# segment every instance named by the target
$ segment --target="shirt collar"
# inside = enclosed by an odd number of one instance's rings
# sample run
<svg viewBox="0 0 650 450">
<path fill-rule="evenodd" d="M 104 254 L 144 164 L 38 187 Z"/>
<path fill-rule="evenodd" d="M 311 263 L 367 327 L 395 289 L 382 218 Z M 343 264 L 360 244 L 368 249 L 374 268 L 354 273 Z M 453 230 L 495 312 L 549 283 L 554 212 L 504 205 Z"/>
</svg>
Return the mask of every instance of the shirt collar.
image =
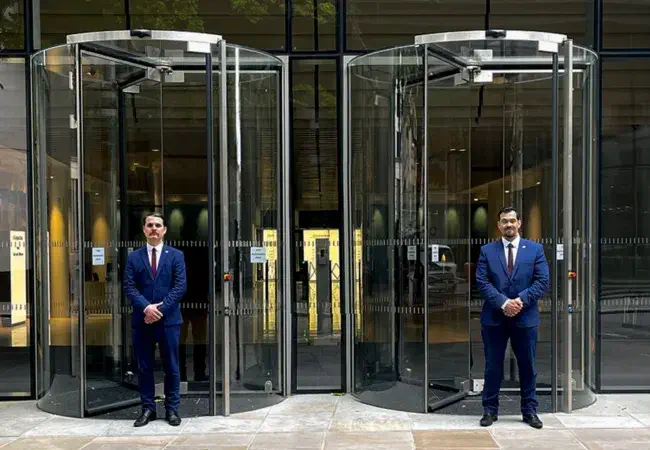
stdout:
<svg viewBox="0 0 650 450">
<path fill-rule="evenodd" d="M 502 238 L 502 241 L 505 248 L 508 248 L 508 244 L 512 243 L 514 249 L 518 249 L 520 241 L 520 236 L 518 236 L 511 242 L 509 241 L 504 238 Z"/>
<path fill-rule="evenodd" d="M 156 246 L 157 253 L 160 254 L 164 245 L 164 243 L 162 242 Z M 151 253 L 154 247 L 147 243 L 147 249 L 148 253 Z"/>
</svg>

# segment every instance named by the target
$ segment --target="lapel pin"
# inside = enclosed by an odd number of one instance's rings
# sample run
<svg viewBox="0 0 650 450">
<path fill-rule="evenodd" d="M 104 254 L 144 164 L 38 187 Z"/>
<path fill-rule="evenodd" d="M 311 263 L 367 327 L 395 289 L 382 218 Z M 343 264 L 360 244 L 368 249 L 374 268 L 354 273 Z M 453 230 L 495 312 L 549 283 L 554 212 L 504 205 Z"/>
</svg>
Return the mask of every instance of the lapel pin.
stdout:
<svg viewBox="0 0 650 450">
<path fill-rule="evenodd" d="M 522 249 L 525 249 L 526 248 L 525 244 L 523 247 L 522 245 Z"/>
</svg>

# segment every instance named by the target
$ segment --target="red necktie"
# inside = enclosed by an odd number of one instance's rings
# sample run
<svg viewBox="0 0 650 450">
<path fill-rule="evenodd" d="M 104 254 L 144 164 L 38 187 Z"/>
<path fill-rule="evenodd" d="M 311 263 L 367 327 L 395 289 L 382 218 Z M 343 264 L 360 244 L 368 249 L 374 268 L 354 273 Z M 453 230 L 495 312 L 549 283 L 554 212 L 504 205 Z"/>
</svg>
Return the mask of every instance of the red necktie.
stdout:
<svg viewBox="0 0 650 450">
<path fill-rule="evenodd" d="M 512 243 L 508 244 L 508 272 L 510 275 L 513 271 L 513 247 L 514 247 Z"/>
<path fill-rule="evenodd" d="M 152 248 L 152 259 L 151 263 L 152 271 L 154 278 L 156 275 L 157 267 L 156 248 Z"/>
</svg>

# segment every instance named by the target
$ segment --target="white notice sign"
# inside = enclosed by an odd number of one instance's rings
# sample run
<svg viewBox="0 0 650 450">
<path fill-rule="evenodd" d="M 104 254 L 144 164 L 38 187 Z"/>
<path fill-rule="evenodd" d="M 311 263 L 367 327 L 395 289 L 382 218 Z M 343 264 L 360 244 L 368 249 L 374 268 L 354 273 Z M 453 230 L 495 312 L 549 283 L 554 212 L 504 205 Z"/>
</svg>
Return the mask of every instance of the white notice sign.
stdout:
<svg viewBox="0 0 650 450">
<path fill-rule="evenodd" d="M 27 304 L 26 291 L 26 233 L 23 231 L 10 231 L 10 241 L 11 243 L 10 256 L 11 320 L 11 325 L 23 324 L 26 320 L 26 310 Z M 10 336 L 15 339 L 13 330 Z"/>
<path fill-rule="evenodd" d="M 266 248 L 264 247 L 251 247 L 251 263 L 255 263 L 260 264 L 266 263 Z"/>
<path fill-rule="evenodd" d="M 103 248 L 92 248 L 92 264 L 93 266 L 97 266 L 104 265 L 105 263 L 105 249 Z"/>
<path fill-rule="evenodd" d="M 408 246 L 407 251 L 407 259 L 410 261 L 415 261 L 417 256 L 417 246 L 413 246 L 415 245 L 411 246 Z"/>
<path fill-rule="evenodd" d="M 431 261 L 434 262 L 438 262 L 439 260 L 439 245 L 431 245 Z"/>
<path fill-rule="evenodd" d="M 556 254 L 557 260 L 563 260 L 564 258 L 564 249 L 563 244 L 557 244 L 556 249 Z"/>
</svg>

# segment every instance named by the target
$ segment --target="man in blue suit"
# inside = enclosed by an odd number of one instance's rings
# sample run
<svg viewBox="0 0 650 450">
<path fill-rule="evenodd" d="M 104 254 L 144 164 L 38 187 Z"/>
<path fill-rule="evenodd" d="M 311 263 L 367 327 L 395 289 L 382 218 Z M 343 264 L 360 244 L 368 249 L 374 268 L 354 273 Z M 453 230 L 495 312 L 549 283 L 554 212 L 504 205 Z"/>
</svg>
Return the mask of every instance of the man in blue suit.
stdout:
<svg viewBox="0 0 650 450">
<path fill-rule="evenodd" d="M 162 214 L 153 213 L 145 218 L 143 229 L 147 242 L 145 246 L 129 254 L 126 266 L 124 280 L 124 289 L 133 306 L 132 321 L 133 345 L 139 368 L 138 379 L 142 405 L 142 412 L 133 425 L 140 428 L 156 418 L 156 409 L 154 401 L 154 355 L 156 342 L 159 346 L 165 374 L 164 382 L 166 418 L 171 426 L 180 426 L 181 420 L 178 411 L 180 404 L 179 340 L 182 319 L 179 304 L 186 291 L 186 270 L 183 252 L 162 243 L 167 230 Z"/>
<path fill-rule="evenodd" d="M 482 247 L 476 270 L 476 283 L 484 301 L 481 316 L 481 327 L 485 357 L 485 378 L 482 399 L 484 414 L 480 421 L 480 426 L 489 426 L 498 419 L 499 393 L 502 379 L 506 347 L 509 338 L 518 363 L 521 395 L 521 410 L 524 422 L 535 428 L 542 428 L 543 424 L 537 415 L 535 356 L 540 317 L 538 302 L 547 291 L 549 284 L 549 269 L 542 245 L 520 238 L 519 233 L 521 221 L 515 208 L 509 207 L 500 210 L 498 226 L 503 238 Z"/>
</svg>

